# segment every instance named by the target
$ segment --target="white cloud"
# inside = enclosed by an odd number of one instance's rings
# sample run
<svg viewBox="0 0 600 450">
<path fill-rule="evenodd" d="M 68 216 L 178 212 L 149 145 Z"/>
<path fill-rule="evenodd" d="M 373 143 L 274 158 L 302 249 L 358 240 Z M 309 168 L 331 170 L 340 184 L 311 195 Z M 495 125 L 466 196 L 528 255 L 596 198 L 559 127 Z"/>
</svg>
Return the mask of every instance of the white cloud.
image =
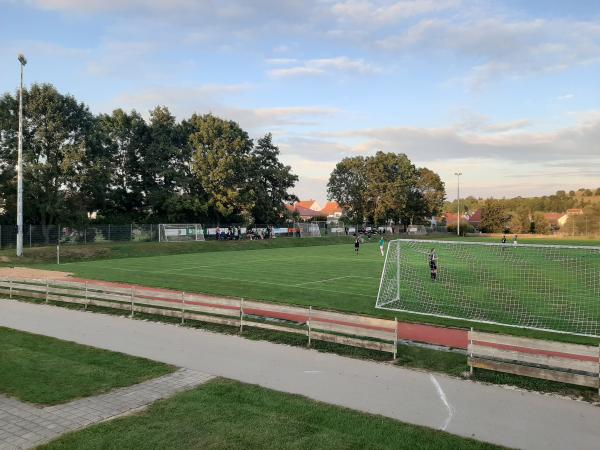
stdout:
<svg viewBox="0 0 600 450">
<path fill-rule="evenodd" d="M 336 17 L 342 20 L 346 20 L 366 26 L 371 27 L 375 27 L 386 25 L 406 19 L 421 15 L 435 13 L 456 7 L 461 4 L 461 0 L 415 0 L 389 1 L 348 0 L 335 3 L 332 7 L 332 11 Z"/>
<path fill-rule="evenodd" d="M 426 53 L 445 52 L 472 61 L 472 70 L 465 79 L 471 87 L 479 87 L 492 80 L 508 76 L 525 76 L 537 73 L 561 71 L 579 65 L 600 62 L 600 24 L 592 22 L 578 22 L 563 20 L 545 20 L 539 19 L 515 21 L 502 18 L 477 18 L 473 20 L 459 21 L 452 19 L 428 18 L 405 30 L 387 36 L 378 41 L 379 47 L 393 52 L 403 52 L 409 49 L 418 49 Z"/>
<path fill-rule="evenodd" d="M 209 112 L 222 117 L 239 122 L 241 126 L 259 133 L 267 131 L 273 131 L 273 127 L 288 125 L 305 126 L 314 124 L 317 118 L 330 117 L 340 112 L 337 108 L 322 106 L 310 106 L 245 108 L 229 106 L 232 100 L 252 88 L 250 85 L 210 85 L 174 87 L 170 86 L 158 86 L 131 93 L 130 92 L 117 96 L 107 103 L 98 107 L 101 111 L 106 112 L 118 107 L 128 110 L 135 109 L 146 115 L 152 109 L 158 105 L 166 105 L 174 115 L 180 119 L 187 118 L 195 113 L 204 114 Z"/>
<path fill-rule="evenodd" d="M 332 73 L 355 73 L 363 75 L 376 73 L 380 71 L 380 68 L 361 59 L 354 59 L 346 57 L 336 57 L 334 58 L 329 58 L 313 59 L 307 60 L 298 65 L 295 65 L 291 67 L 275 69 L 268 71 L 269 75 L 274 78 L 283 78 L 301 76 L 317 76 Z M 276 61 L 277 63 L 286 65 L 298 62 L 294 60 L 269 59 L 268 62 Z"/>
<path fill-rule="evenodd" d="M 570 100 L 576 97 L 575 96 L 574 94 L 565 94 L 563 95 L 557 96 L 556 99 L 562 101 L 566 100 Z"/>
</svg>

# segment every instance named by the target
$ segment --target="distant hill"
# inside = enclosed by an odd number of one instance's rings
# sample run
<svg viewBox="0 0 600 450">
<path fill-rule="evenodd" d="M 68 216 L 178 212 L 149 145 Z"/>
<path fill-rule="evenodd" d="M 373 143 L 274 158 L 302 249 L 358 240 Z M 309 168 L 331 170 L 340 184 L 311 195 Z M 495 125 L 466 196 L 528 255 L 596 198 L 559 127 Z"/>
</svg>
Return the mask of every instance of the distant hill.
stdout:
<svg viewBox="0 0 600 450">
<path fill-rule="evenodd" d="M 499 199 L 507 210 L 513 211 L 520 208 L 524 207 L 532 211 L 547 212 L 564 212 L 570 208 L 583 208 L 590 205 L 600 204 L 600 187 L 594 190 L 583 188 L 573 191 L 558 190 L 555 194 L 545 196 L 505 198 Z M 461 210 L 468 212 L 473 212 L 480 208 L 485 200 L 484 198 L 476 198 L 472 196 L 461 199 Z M 444 203 L 444 211 L 456 211 L 457 207 L 457 201 Z"/>
</svg>

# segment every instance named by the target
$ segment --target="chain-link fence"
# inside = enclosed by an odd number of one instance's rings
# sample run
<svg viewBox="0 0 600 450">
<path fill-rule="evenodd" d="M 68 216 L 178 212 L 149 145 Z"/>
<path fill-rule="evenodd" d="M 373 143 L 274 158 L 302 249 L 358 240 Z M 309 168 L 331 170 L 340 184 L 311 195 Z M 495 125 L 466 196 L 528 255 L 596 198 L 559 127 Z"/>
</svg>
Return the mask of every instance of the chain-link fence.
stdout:
<svg viewBox="0 0 600 450">
<path fill-rule="evenodd" d="M 81 245 L 105 242 L 141 242 L 158 241 L 158 224 L 127 224 L 123 225 L 103 224 L 80 227 L 66 227 L 59 225 L 23 225 L 23 247 L 29 247 L 55 245 L 59 243 L 63 245 L 76 244 Z M 16 246 L 17 234 L 17 227 L 13 225 L 0 225 L 0 248 L 10 248 Z"/>
</svg>

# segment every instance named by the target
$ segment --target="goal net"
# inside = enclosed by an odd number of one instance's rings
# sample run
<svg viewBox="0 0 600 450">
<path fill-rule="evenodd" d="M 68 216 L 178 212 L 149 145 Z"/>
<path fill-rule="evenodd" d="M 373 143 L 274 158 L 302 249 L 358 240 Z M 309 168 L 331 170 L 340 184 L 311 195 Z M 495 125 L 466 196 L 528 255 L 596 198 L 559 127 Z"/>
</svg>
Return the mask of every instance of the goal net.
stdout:
<svg viewBox="0 0 600 450">
<path fill-rule="evenodd" d="M 376 304 L 378 308 L 435 316 L 583 335 L 600 336 L 600 247 L 548 245 L 527 245 L 425 240 L 394 240 L 389 243 Z M 435 255 L 433 269 L 431 262 L 432 250 Z"/>
<path fill-rule="evenodd" d="M 204 231 L 201 224 L 159 224 L 159 242 L 174 242 L 197 241 L 205 241 Z"/>
<path fill-rule="evenodd" d="M 318 223 L 298 223 L 294 226 L 299 232 L 300 237 L 321 237 L 321 231 Z"/>
</svg>

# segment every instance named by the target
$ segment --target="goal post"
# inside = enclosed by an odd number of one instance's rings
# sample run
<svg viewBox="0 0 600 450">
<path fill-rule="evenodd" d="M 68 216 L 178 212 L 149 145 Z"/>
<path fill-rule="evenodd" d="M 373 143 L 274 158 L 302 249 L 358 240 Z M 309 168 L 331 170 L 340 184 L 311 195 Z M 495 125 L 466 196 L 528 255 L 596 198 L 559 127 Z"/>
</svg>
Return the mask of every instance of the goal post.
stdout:
<svg viewBox="0 0 600 450">
<path fill-rule="evenodd" d="M 159 224 L 159 242 L 177 242 L 200 241 L 205 241 L 205 237 L 203 228 L 201 224 Z"/>
<path fill-rule="evenodd" d="M 398 239 L 389 242 L 376 303 L 377 308 L 431 316 L 596 337 L 600 336 L 600 247 L 527 244 L 523 245 L 477 242 Z M 435 277 L 430 264 L 432 250 L 435 255 Z"/>
</svg>

